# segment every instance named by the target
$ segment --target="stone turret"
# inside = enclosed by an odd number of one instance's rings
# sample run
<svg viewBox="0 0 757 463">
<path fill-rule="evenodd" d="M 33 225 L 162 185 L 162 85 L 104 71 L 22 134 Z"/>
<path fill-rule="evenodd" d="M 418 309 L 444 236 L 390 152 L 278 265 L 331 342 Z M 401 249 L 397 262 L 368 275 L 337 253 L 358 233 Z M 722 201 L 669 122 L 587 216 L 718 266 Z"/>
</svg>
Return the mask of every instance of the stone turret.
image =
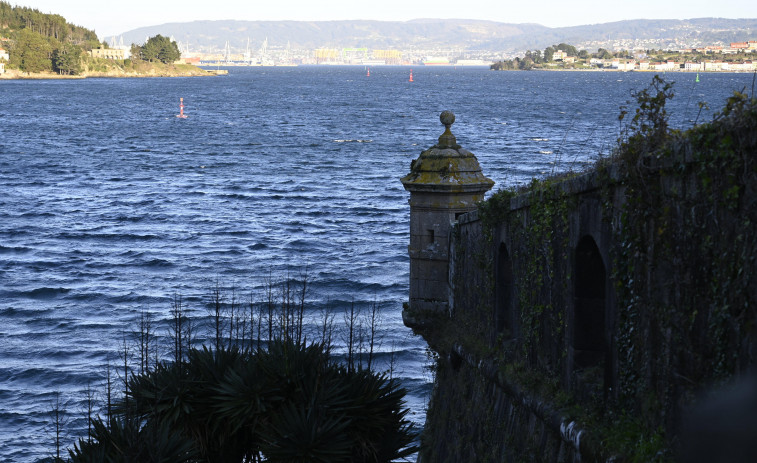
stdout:
<svg viewBox="0 0 757 463">
<path fill-rule="evenodd" d="M 483 199 L 485 192 L 492 188 L 494 182 L 482 174 L 481 168 L 474 154 L 459 146 L 450 129 L 455 120 L 454 113 L 445 110 L 439 117 L 446 129 L 436 145 L 422 152 L 418 159 L 412 161 L 410 173 L 401 179 L 405 189 L 410 192 L 410 243 L 408 248 L 410 259 L 410 300 L 403 313 L 405 324 L 411 327 L 420 327 L 423 323 L 424 314 L 445 313 L 449 310 L 449 240 L 452 227 L 461 214 L 474 210 L 477 202 Z"/>
</svg>

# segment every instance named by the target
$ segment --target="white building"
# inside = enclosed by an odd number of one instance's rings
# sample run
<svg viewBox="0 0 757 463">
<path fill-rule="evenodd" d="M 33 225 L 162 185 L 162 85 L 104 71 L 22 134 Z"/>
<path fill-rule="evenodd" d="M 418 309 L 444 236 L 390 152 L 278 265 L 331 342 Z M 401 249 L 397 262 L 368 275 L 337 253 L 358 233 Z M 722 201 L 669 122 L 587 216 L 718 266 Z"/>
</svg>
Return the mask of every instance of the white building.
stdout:
<svg viewBox="0 0 757 463">
<path fill-rule="evenodd" d="M 692 62 L 685 62 L 684 67 L 685 71 L 704 71 L 704 63 Z"/>
<path fill-rule="evenodd" d="M 730 63 L 727 70 L 736 71 L 752 71 L 756 69 L 755 65 L 756 63 L 752 61 L 745 61 L 739 62 Z"/>
<path fill-rule="evenodd" d="M 8 52 L 4 49 L 0 48 L 0 74 L 1 74 L 5 73 L 5 65 L 9 60 L 9 56 Z"/>
<path fill-rule="evenodd" d="M 559 49 L 553 53 L 553 57 L 552 58 L 554 61 L 563 60 L 569 55 L 567 53 Z"/>
<path fill-rule="evenodd" d="M 658 62 L 650 63 L 649 68 L 653 70 L 665 71 L 669 71 L 676 70 L 680 67 L 676 61 L 669 60 L 665 62 Z"/>
<path fill-rule="evenodd" d="M 627 60 L 613 59 L 610 65 L 611 69 L 616 69 L 620 71 L 629 71 L 634 70 L 636 64 L 636 60 Z"/>
<path fill-rule="evenodd" d="M 720 71 L 724 70 L 725 64 L 724 62 L 720 61 L 707 61 L 703 63 L 704 65 L 704 70 L 707 71 Z"/>
</svg>

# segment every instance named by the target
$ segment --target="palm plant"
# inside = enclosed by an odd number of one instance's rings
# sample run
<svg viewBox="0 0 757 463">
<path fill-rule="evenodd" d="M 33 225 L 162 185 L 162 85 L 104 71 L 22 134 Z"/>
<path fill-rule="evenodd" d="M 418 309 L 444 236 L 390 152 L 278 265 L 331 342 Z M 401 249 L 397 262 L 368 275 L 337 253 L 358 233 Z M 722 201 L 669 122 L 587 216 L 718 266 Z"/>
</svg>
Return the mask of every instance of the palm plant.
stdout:
<svg viewBox="0 0 757 463">
<path fill-rule="evenodd" d="M 127 395 L 114 406 L 116 418 L 109 427 L 100 421 L 94 421 L 93 441 L 89 443 L 82 440 L 72 453 L 75 462 L 102 461 L 162 461 L 163 455 L 170 455 L 166 461 L 291 463 L 298 462 L 388 462 L 414 453 L 412 425 L 405 419 L 408 410 L 403 408 L 404 391 L 396 381 L 363 368 L 351 369 L 332 360 L 326 345 L 298 343 L 290 338 L 269 342 L 265 349 L 241 351 L 234 347 L 214 351 L 207 348 L 188 350 L 185 362 L 159 364 L 156 368 L 130 377 Z"/>
<path fill-rule="evenodd" d="M 172 331 L 175 353 L 171 359 L 158 362 L 150 369 L 148 362 L 141 361 L 139 371 L 128 376 L 123 397 L 115 402 L 106 422 L 93 420 L 94 430 L 86 441 L 82 438 L 70 453 L 74 462 L 105 461 L 243 463 L 345 462 L 368 463 L 389 462 L 412 454 L 418 449 L 412 444 L 416 435 L 406 416 L 408 411 L 404 406 L 405 391 L 398 382 L 364 367 L 350 355 L 345 363 L 331 356 L 332 348 L 324 327 L 324 342 L 316 343 L 303 341 L 302 316 L 304 297 L 295 305 L 287 285 L 280 316 L 275 316 L 271 300 L 265 318 L 262 309 L 257 320 L 259 336 L 263 319 L 267 319 L 269 338 L 253 346 L 251 328 L 248 339 L 241 339 L 246 330 L 237 326 L 236 311 L 225 312 L 220 292 L 215 293 L 212 315 L 215 321 L 215 348 L 189 348 L 193 344 L 191 334 L 180 325 L 187 321 L 180 301 L 173 315 L 175 324 Z M 355 351 L 354 339 L 350 337 L 349 353 Z M 350 331 L 357 320 L 353 316 Z M 228 315 L 228 325 L 222 320 Z M 251 315 L 250 326 L 255 326 Z"/>
<path fill-rule="evenodd" d="M 91 440 L 80 439 L 69 452 L 71 463 L 187 463 L 196 461 L 193 446 L 193 442 L 177 434 L 166 427 L 155 426 L 151 424 L 142 425 L 134 420 L 112 420 L 108 425 L 98 418 L 92 420 L 92 431 Z"/>
</svg>

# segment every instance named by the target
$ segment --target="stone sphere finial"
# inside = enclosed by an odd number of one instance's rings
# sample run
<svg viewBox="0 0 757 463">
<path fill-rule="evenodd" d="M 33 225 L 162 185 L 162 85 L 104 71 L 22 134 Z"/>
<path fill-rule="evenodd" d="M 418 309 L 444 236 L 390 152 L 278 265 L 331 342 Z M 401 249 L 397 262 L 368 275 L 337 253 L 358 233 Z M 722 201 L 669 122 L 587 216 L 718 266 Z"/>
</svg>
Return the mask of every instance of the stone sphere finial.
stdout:
<svg viewBox="0 0 757 463">
<path fill-rule="evenodd" d="M 455 116 L 452 112 L 447 110 L 448 111 L 443 111 L 440 115 L 440 119 L 441 123 L 445 126 L 445 130 L 443 134 L 439 137 L 439 141 L 437 146 L 441 148 L 453 148 L 458 147 L 454 136 L 451 132 L 450 127 L 455 121 Z"/>
<path fill-rule="evenodd" d="M 449 130 L 451 126 L 455 121 L 455 116 L 453 112 L 452 111 L 444 110 L 440 115 L 440 120 L 447 130 Z"/>
</svg>

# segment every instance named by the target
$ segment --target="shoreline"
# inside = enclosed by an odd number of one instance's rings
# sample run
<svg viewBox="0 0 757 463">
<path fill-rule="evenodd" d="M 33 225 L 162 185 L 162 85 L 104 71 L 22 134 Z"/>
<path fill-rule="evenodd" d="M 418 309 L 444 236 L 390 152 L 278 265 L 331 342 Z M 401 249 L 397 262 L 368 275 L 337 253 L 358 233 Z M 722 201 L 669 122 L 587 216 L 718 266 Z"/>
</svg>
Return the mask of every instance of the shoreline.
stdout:
<svg viewBox="0 0 757 463">
<path fill-rule="evenodd" d="M 32 73 L 11 69 L 0 75 L 0 80 L 78 80 L 90 78 L 141 78 L 164 77 L 199 77 L 225 75 L 213 70 L 207 70 L 196 67 L 193 69 L 188 69 L 184 71 L 176 70 L 169 71 L 152 69 L 147 72 L 127 72 L 120 68 L 104 72 L 100 71 L 86 71 L 76 75 L 64 75 L 48 72 Z"/>
<path fill-rule="evenodd" d="M 581 69 L 575 69 L 553 68 L 549 69 L 545 68 L 523 69 L 489 69 L 493 71 L 512 72 L 531 72 L 536 71 L 559 72 L 609 72 L 632 73 L 640 72 L 641 73 L 656 73 L 660 74 L 671 73 L 681 73 L 694 74 L 698 73 L 705 74 L 751 74 L 757 72 L 757 70 L 752 71 L 736 70 L 688 70 L 682 69 L 668 70 L 636 69 L 632 70 L 610 69 L 593 68 Z"/>
<path fill-rule="evenodd" d="M 227 75 L 229 70 L 203 69 L 195 66 L 195 69 L 189 69 L 185 71 L 171 71 L 151 69 L 147 72 L 127 72 L 122 69 L 117 69 L 105 72 L 99 71 L 90 71 L 75 75 L 64 75 L 48 72 L 32 73 L 11 69 L 0 75 L 0 80 L 78 80 L 90 78 L 148 78 L 171 77 L 201 77 Z M 520 69 L 493 69 L 487 66 L 487 70 L 499 72 L 531 72 L 535 71 L 556 72 L 586 72 L 651 73 L 722 74 L 742 74 L 753 73 L 757 71 L 736 71 L 732 70 L 714 71 L 700 71 L 679 69 L 662 71 L 656 70 L 642 70 L 636 69 L 630 70 L 590 68 L 584 69 L 544 68 L 538 68 L 526 70 Z M 485 67 L 483 66 L 465 66 L 469 67 Z M 451 68 L 457 66 L 442 66 Z"/>
</svg>

